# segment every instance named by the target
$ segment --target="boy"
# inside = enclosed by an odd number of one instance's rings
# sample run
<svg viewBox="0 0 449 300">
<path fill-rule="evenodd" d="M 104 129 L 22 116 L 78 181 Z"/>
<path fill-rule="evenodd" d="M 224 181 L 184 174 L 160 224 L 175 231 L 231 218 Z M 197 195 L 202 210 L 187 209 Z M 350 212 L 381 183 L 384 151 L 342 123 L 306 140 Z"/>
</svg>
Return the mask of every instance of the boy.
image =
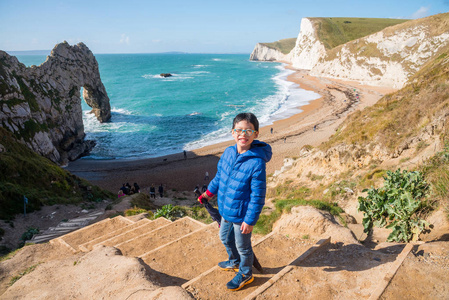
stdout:
<svg viewBox="0 0 449 300">
<path fill-rule="evenodd" d="M 259 133 L 259 124 L 255 115 L 251 113 L 240 113 L 233 119 L 232 134 L 236 144 L 227 148 L 222 155 L 218 164 L 216 175 L 209 185 L 207 191 L 200 196 L 210 200 L 216 193 L 219 210 L 222 217 L 220 231 L 220 238 L 225 247 L 228 254 L 228 260 L 217 264 L 222 270 L 231 271 L 238 271 L 235 277 L 227 284 L 227 288 L 234 291 L 239 290 L 254 280 L 252 273 L 253 257 L 251 242 L 251 233 L 258 219 L 265 202 L 266 184 L 266 176 L 265 165 L 271 158 L 272 154 L 271 147 L 266 143 L 256 140 Z"/>
</svg>

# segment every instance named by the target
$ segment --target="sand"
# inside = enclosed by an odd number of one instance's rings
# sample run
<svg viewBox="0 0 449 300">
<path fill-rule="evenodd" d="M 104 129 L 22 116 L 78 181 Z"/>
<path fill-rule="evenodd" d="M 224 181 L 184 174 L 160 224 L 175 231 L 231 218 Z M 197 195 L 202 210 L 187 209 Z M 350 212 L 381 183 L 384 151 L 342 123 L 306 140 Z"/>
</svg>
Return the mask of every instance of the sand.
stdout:
<svg viewBox="0 0 449 300">
<path fill-rule="evenodd" d="M 269 143 L 273 150 L 273 157 L 267 165 L 267 174 L 272 174 L 283 166 L 284 157 L 297 157 L 301 148 L 305 145 L 317 146 L 328 139 L 349 113 L 373 105 L 384 95 L 394 91 L 393 89 L 361 85 L 356 82 L 351 82 L 310 76 L 306 70 L 297 70 L 287 78 L 303 89 L 311 90 L 323 96 L 300 108 L 302 112 L 284 120 L 275 121 L 272 125 L 260 128 L 259 140 Z M 151 184 L 158 186 L 162 183 L 166 190 L 193 191 L 196 185 L 201 186 L 209 181 L 205 179 L 205 171 L 209 172 L 210 180 L 214 177 L 218 161 L 225 148 L 234 144 L 230 132 L 230 140 L 187 152 L 187 160 L 182 153 L 154 158 L 134 160 L 93 160 L 83 159 L 69 163 L 66 169 L 78 176 L 87 179 L 92 183 L 112 192 L 117 193 L 122 184 L 128 182 L 132 184 L 136 181 L 143 191 L 148 191 Z"/>
</svg>

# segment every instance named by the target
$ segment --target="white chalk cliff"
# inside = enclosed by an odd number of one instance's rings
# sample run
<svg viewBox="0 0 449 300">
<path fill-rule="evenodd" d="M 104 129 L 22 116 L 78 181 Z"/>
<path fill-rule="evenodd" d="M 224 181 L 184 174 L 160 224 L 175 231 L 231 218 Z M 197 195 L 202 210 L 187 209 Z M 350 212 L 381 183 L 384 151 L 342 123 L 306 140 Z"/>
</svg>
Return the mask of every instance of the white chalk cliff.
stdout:
<svg viewBox="0 0 449 300">
<path fill-rule="evenodd" d="M 346 43 L 327 52 L 312 69 L 310 75 L 358 81 L 363 84 L 378 86 L 386 86 L 396 88 L 402 88 L 409 78 L 414 74 L 427 62 L 438 54 L 440 50 L 449 45 L 449 14 L 441 14 L 422 19 L 414 20 L 390 27 L 369 36 Z"/>
<path fill-rule="evenodd" d="M 253 51 L 252 59 L 286 62 L 291 63 L 294 68 L 310 70 L 310 75 L 354 81 L 358 81 L 363 84 L 399 88 L 403 87 L 407 80 L 427 62 L 436 56 L 441 50 L 449 45 L 449 13 L 445 13 L 415 20 L 408 21 L 398 25 L 388 27 L 381 31 L 373 34 L 347 43 L 328 50 L 319 39 L 313 19 L 302 18 L 300 31 L 294 49 L 279 60 L 275 54 L 268 55 L 268 51 Z"/>
<path fill-rule="evenodd" d="M 36 152 L 59 164 L 65 164 L 70 160 L 74 160 L 88 153 L 95 145 L 94 141 L 84 140 L 85 136 L 82 115 L 80 89 L 84 88 L 83 95 L 87 104 L 92 107 L 92 111 L 100 122 L 108 121 L 111 116 L 109 99 L 99 74 L 98 64 L 94 56 L 87 46 L 82 43 L 72 46 L 65 42 L 55 46 L 47 60 L 41 65 L 28 68 L 18 61 L 16 57 L 8 55 L 6 52 L 0 51 L 0 126 L 10 131 L 22 142 Z"/>
<path fill-rule="evenodd" d="M 267 46 L 261 43 L 258 43 L 255 47 L 253 51 L 250 56 L 250 60 L 255 61 L 282 61 L 289 62 L 290 60 L 290 54 L 284 54 L 280 51 L 276 49 Z"/>
<path fill-rule="evenodd" d="M 326 54 L 326 50 L 324 46 L 319 39 L 317 33 L 316 29 L 313 24 L 311 19 L 302 18 L 300 27 L 301 29 L 297 38 L 296 44 L 291 53 L 291 63 L 294 68 L 299 69 L 304 69 L 309 70 L 313 68 L 322 57 Z"/>
</svg>

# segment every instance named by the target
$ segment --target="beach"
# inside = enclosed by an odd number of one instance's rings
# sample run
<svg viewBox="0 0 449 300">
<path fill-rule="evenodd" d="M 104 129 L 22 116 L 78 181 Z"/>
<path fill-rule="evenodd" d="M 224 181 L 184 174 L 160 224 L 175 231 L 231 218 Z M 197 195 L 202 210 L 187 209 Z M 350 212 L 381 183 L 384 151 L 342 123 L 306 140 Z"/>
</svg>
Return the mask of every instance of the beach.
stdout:
<svg viewBox="0 0 449 300">
<path fill-rule="evenodd" d="M 271 144 L 273 151 L 273 157 L 267 165 L 267 176 L 282 168 L 284 159 L 288 157 L 298 157 L 301 149 L 304 145 L 317 146 L 328 139 L 335 131 L 349 113 L 375 104 L 383 95 L 393 92 L 394 89 L 361 85 L 356 82 L 350 82 L 310 76 L 306 70 L 296 70 L 286 79 L 299 85 L 303 89 L 313 91 L 323 96 L 301 107 L 302 112 L 283 120 L 275 121 L 272 125 L 261 127 L 258 139 Z M 166 190 L 187 191 L 193 191 L 196 185 L 201 186 L 209 181 L 204 178 L 207 171 L 211 180 L 214 176 L 219 159 L 225 148 L 234 144 L 233 139 L 187 152 L 187 158 L 181 153 L 154 158 L 130 160 L 98 160 L 82 159 L 69 163 L 66 169 L 72 173 L 116 194 L 123 183 L 138 183 L 142 190 L 148 190 L 153 183 L 156 187 L 162 184 Z"/>
</svg>

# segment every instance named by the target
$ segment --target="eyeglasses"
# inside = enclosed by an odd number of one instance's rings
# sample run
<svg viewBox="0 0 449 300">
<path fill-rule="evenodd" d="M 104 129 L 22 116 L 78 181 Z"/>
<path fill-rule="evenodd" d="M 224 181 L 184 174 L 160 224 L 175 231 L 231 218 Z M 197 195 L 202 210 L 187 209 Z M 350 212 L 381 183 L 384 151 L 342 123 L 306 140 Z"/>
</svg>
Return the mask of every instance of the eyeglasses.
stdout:
<svg viewBox="0 0 449 300">
<path fill-rule="evenodd" d="M 250 129 L 240 129 L 236 128 L 232 130 L 234 134 L 235 132 L 237 135 L 241 135 L 243 133 L 247 136 L 251 136 L 257 131 Z"/>
</svg>

